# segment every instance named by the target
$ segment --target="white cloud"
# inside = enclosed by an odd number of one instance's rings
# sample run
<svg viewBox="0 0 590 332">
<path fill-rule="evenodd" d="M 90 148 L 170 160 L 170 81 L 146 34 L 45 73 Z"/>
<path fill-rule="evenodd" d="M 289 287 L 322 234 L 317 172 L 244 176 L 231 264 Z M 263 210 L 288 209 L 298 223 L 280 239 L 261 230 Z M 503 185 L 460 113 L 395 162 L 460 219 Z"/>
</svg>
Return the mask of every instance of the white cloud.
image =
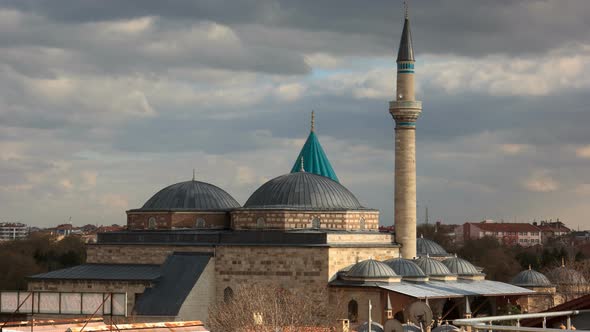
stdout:
<svg viewBox="0 0 590 332">
<path fill-rule="evenodd" d="M 559 189 L 559 182 L 553 177 L 549 171 L 545 170 L 535 170 L 529 177 L 523 181 L 524 188 L 532 192 L 546 193 L 555 191 Z"/>
</svg>

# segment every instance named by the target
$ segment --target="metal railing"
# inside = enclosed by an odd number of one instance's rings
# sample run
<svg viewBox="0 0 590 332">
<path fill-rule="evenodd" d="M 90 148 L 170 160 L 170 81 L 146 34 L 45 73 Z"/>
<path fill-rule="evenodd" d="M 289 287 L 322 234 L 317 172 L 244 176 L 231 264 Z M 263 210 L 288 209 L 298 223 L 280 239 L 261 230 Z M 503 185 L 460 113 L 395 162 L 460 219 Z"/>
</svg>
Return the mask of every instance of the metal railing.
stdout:
<svg viewBox="0 0 590 332">
<path fill-rule="evenodd" d="M 554 317 L 566 317 L 566 329 L 570 331 L 572 327 L 571 320 L 571 316 L 577 315 L 581 313 L 589 313 L 590 310 L 573 310 L 569 311 L 547 312 L 543 313 L 521 314 L 483 317 L 459 319 L 453 320 L 453 324 L 456 326 L 461 326 L 473 331 L 483 330 L 494 331 L 529 331 L 533 332 L 544 331 L 565 331 L 562 329 L 546 328 L 547 318 Z M 524 327 L 520 326 L 520 321 L 526 319 L 531 319 L 533 318 L 542 318 L 542 327 Z M 516 321 L 516 326 L 498 325 L 492 324 L 495 322 L 500 322 L 503 321 Z M 584 330 L 576 330 L 579 331 L 586 331 Z"/>
</svg>

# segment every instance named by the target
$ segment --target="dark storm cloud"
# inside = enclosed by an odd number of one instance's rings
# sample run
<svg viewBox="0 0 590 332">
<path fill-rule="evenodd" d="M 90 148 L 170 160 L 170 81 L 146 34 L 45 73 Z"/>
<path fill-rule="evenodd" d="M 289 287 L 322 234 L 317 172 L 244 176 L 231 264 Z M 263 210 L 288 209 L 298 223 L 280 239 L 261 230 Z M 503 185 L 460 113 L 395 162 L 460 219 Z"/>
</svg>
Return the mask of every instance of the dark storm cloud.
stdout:
<svg viewBox="0 0 590 332">
<path fill-rule="evenodd" d="M 153 0 L 107 1 L 100 0 L 88 1 L 56 1 L 13 0 L 1 2 L 3 6 L 29 12 L 48 17 L 53 20 L 72 23 L 91 22 L 136 18 L 142 16 L 158 16 L 170 20 L 212 21 L 234 26 L 245 24 L 258 24 L 271 28 L 282 28 L 316 32 L 331 32 L 352 38 L 347 42 L 354 45 L 365 43 L 367 38 L 374 44 L 368 48 L 383 55 L 397 43 L 397 33 L 403 13 L 401 1 L 373 0 L 360 7 L 358 0 L 305 1 L 274 1 L 270 0 L 226 1 L 165 1 Z M 530 54 L 560 47 L 567 44 L 585 41 L 587 32 L 590 28 L 590 5 L 586 0 L 475 1 L 469 0 L 417 1 L 410 3 L 416 47 L 420 52 L 439 53 L 450 53 L 477 56 L 493 53 L 514 54 Z M 335 52 L 344 50 L 345 38 L 337 38 L 338 44 L 329 40 L 313 51 Z M 350 47 L 349 53 L 362 53 L 368 51 L 357 47 Z M 275 44 L 291 44 L 293 40 L 268 40 Z M 354 41 L 356 34 L 365 36 L 364 40 Z M 246 36 L 245 40 L 257 40 L 257 35 Z"/>
</svg>

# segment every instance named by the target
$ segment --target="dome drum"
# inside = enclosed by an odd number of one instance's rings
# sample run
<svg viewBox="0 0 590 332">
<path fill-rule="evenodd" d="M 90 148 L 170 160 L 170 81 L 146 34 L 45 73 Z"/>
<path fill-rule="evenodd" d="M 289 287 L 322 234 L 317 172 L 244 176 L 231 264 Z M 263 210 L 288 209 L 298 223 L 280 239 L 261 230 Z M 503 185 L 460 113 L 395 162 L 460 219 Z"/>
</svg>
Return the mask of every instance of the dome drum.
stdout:
<svg viewBox="0 0 590 332">
<path fill-rule="evenodd" d="M 378 232 L 379 212 L 374 210 L 350 211 L 304 211 L 257 209 L 239 209 L 231 212 L 232 228 L 238 230 L 270 229 L 281 230 L 303 229 L 314 230 L 352 230 Z"/>
</svg>

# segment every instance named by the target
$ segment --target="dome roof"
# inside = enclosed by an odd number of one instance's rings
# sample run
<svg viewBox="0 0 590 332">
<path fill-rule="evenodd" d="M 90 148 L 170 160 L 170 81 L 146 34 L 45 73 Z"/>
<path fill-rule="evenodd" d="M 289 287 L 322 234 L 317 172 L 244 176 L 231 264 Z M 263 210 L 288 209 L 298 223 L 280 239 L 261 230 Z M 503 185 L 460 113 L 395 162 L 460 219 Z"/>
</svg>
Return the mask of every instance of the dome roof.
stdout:
<svg viewBox="0 0 590 332">
<path fill-rule="evenodd" d="M 421 257 L 415 261 L 416 263 L 426 275 L 431 276 L 446 276 L 453 275 L 446 265 L 439 261 L 429 257 Z"/>
<path fill-rule="evenodd" d="M 395 273 L 403 277 L 426 277 L 426 274 L 420 268 L 416 263 L 410 260 L 402 258 L 393 258 L 395 259 L 390 259 L 383 262 L 393 269 Z"/>
<path fill-rule="evenodd" d="M 548 272 L 547 276 L 550 281 L 556 284 L 567 284 L 571 285 L 578 284 L 582 284 L 587 282 L 583 275 L 577 271 L 563 265 Z"/>
<path fill-rule="evenodd" d="M 140 210 L 210 210 L 214 211 L 227 210 L 240 207 L 239 203 L 230 195 L 225 191 L 211 184 L 193 180 L 184 182 L 177 183 L 164 188 L 151 197 L 143 206 Z"/>
<path fill-rule="evenodd" d="M 346 274 L 347 277 L 364 278 L 383 278 L 398 277 L 394 270 L 386 264 L 372 259 L 368 259 L 359 262 L 355 264 L 350 268 Z"/>
<path fill-rule="evenodd" d="M 382 325 L 378 323 L 374 322 L 371 323 L 371 331 L 369 331 L 368 322 L 365 322 L 363 323 L 357 327 L 357 331 L 360 332 L 384 332 L 384 329 Z"/>
<path fill-rule="evenodd" d="M 311 173 L 301 172 L 282 175 L 265 183 L 252 194 L 245 204 L 243 208 L 258 209 L 284 209 L 307 210 L 356 210 L 365 209 L 351 192 L 339 183 L 327 177 Z"/>
<path fill-rule="evenodd" d="M 460 275 L 478 275 L 480 274 L 477 269 L 473 264 L 466 260 L 457 257 L 453 257 L 443 260 L 442 262 L 449 270 L 452 273 Z"/>
<path fill-rule="evenodd" d="M 434 332 L 452 332 L 459 331 L 461 330 L 457 327 L 453 325 L 449 325 L 448 323 L 446 324 L 437 326 L 437 327 L 432 329 L 431 331 Z"/>
<path fill-rule="evenodd" d="M 417 240 L 416 244 L 417 248 L 416 249 L 418 257 L 427 256 L 425 255 L 434 256 L 449 256 L 448 252 L 441 246 L 437 243 L 431 240 L 426 239 L 421 236 Z"/>
<path fill-rule="evenodd" d="M 533 287 L 538 286 L 551 286 L 550 280 L 543 274 L 529 268 L 528 270 L 524 270 L 519 273 L 512 279 L 510 283 L 517 286 Z"/>
</svg>

